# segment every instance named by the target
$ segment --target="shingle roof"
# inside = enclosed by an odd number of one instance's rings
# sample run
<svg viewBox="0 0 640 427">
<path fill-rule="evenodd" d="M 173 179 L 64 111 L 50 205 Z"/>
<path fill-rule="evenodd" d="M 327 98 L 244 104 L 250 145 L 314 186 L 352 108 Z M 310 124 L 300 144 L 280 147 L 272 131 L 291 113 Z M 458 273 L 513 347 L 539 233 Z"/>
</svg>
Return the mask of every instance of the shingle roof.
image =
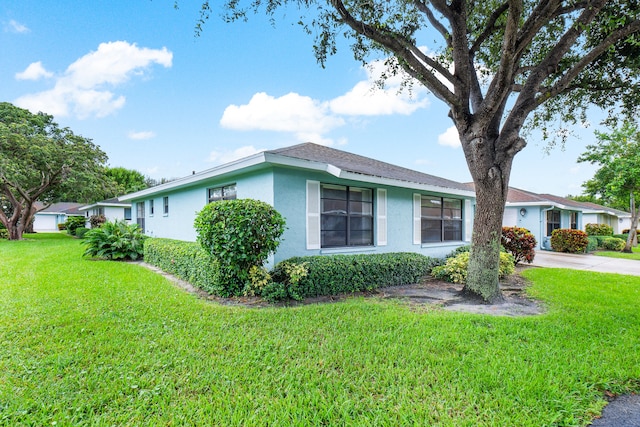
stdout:
<svg viewBox="0 0 640 427">
<path fill-rule="evenodd" d="M 267 151 L 269 153 L 305 160 L 319 162 L 333 165 L 345 171 L 370 176 L 384 178 L 461 190 L 470 190 L 465 184 L 398 166 L 359 155 L 312 143 L 303 143 L 293 146 Z"/>
<path fill-rule="evenodd" d="M 60 213 L 70 215 L 82 215 L 82 213 L 78 211 L 79 206 L 80 207 L 84 205 L 80 203 L 66 202 L 53 203 L 45 209 L 42 209 L 43 204 L 39 202 L 36 202 L 36 209 L 39 209 L 38 212 L 47 213 Z"/>
</svg>

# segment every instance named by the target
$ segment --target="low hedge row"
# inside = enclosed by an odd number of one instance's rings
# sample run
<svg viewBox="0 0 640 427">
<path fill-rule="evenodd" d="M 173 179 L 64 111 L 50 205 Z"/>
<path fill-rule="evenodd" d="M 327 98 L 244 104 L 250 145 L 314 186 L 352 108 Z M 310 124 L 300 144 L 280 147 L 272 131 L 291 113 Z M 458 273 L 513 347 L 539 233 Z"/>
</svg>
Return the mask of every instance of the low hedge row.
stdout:
<svg viewBox="0 0 640 427">
<path fill-rule="evenodd" d="M 144 244 L 144 261 L 188 282 L 194 286 L 216 295 L 224 296 L 225 287 L 221 285 L 219 278 L 219 269 L 216 261 L 197 243 L 161 238 L 148 238 Z"/>
<path fill-rule="evenodd" d="M 600 249 L 614 251 L 621 251 L 624 247 L 626 243 L 626 237 L 623 239 L 617 235 L 612 236 L 589 236 L 588 239 L 589 242 L 586 249 L 586 252 L 591 252 Z"/>
<path fill-rule="evenodd" d="M 271 273 L 273 282 L 282 288 L 278 294 L 280 299 L 289 298 L 299 299 L 310 297 L 371 290 L 381 287 L 416 283 L 429 273 L 434 266 L 441 262 L 437 259 L 414 253 L 388 253 L 384 254 L 369 254 L 293 257 L 278 264 Z M 287 265 L 302 265 L 306 267 L 307 274 L 293 281 L 287 274 Z"/>
</svg>

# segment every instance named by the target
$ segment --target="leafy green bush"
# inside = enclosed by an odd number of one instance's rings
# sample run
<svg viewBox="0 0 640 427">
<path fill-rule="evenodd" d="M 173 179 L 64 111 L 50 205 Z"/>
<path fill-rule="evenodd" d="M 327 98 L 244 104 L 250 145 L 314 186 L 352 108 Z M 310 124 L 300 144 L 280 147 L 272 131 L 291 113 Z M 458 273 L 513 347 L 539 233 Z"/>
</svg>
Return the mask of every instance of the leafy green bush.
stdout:
<svg viewBox="0 0 640 427">
<path fill-rule="evenodd" d="M 101 214 L 97 215 L 91 215 L 89 219 L 90 224 L 92 229 L 93 228 L 97 228 L 99 227 L 106 222 L 106 218 L 104 214 Z"/>
<path fill-rule="evenodd" d="M 599 241 L 597 237 L 598 236 L 588 236 L 588 243 L 585 252 L 591 252 L 595 251 L 600 248 Z"/>
<path fill-rule="evenodd" d="M 8 239 L 8 230 L 5 228 L 0 228 L 0 239 Z"/>
<path fill-rule="evenodd" d="M 147 238 L 144 243 L 144 261 L 188 282 L 194 286 L 215 295 L 225 296 L 225 287 L 220 281 L 218 264 L 199 243 L 160 238 Z"/>
<path fill-rule="evenodd" d="M 626 243 L 626 241 L 628 238 L 628 233 L 626 234 L 615 234 L 610 237 L 614 237 L 617 238 L 624 240 Z M 638 234 L 636 235 L 640 236 L 640 234 Z"/>
<path fill-rule="evenodd" d="M 552 231 L 551 242 L 552 249 L 557 252 L 578 253 L 584 253 L 588 245 L 588 237 L 586 233 L 580 230 L 570 229 L 557 229 Z"/>
<path fill-rule="evenodd" d="M 86 256 L 113 260 L 122 259 L 130 259 L 134 260 L 143 256 L 143 244 L 146 237 L 137 224 L 128 225 L 125 220 L 117 220 L 113 222 L 107 222 L 99 228 L 89 230 L 85 233 L 83 242 L 86 247 L 84 254 Z"/>
<path fill-rule="evenodd" d="M 238 199 L 213 202 L 205 206 L 198 214 L 195 221 L 195 226 L 198 236 L 198 241 L 218 262 L 222 281 L 229 288 L 224 291 L 229 295 L 242 295 L 246 286 L 250 283 L 249 270 L 254 266 L 262 267 L 268 256 L 276 250 L 280 242 L 280 238 L 285 228 L 285 222 L 282 216 L 270 205 L 264 202 L 250 199 Z"/>
<path fill-rule="evenodd" d="M 81 227 L 85 227 L 85 218 L 82 216 L 72 216 L 68 217 L 65 223 L 65 227 L 67 231 L 67 233 L 73 236 L 75 236 L 75 231 L 76 229 Z"/>
<path fill-rule="evenodd" d="M 82 239 L 86 233 L 87 231 L 88 233 L 89 229 L 85 227 L 77 227 L 75 231 L 75 236 Z"/>
<path fill-rule="evenodd" d="M 502 227 L 501 243 L 503 248 L 513 256 L 516 264 L 522 261 L 525 261 L 531 264 L 535 256 L 535 248 L 537 244 L 535 237 L 529 230 L 519 227 Z"/>
<path fill-rule="evenodd" d="M 299 300 L 308 297 L 372 290 L 381 287 L 417 283 L 430 272 L 437 260 L 420 254 L 412 253 L 387 253 L 385 254 L 366 254 L 323 256 L 294 257 L 277 264 L 271 273 L 272 282 L 263 289 L 262 296 L 269 300 L 286 299 L 290 298 Z"/>
<path fill-rule="evenodd" d="M 589 223 L 585 225 L 585 230 L 587 235 L 592 236 L 611 236 L 613 233 L 613 228 L 606 224 Z"/>
<path fill-rule="evenodd" d="M 448 259 L 444 265 L 440 266 L 434 267 L 431 273 L 433 277 L 450 282 L 464 284 L 466 281 L 470 254 L 469 251 Z M 502 279 L 512 274 L 515 269 L 515 263 L 514 258 L 511 254 L 504 252 L 500 252 L 499 278 Z"/>
<path fill-rule="evenodd" d="M 626 241 L 615 237 L 609 237 L 605 239 L 604 240 L 602 244 L 602 248 L 606 250 L 617 251 L 622 251 L 626 245 Z"/>
</svg>

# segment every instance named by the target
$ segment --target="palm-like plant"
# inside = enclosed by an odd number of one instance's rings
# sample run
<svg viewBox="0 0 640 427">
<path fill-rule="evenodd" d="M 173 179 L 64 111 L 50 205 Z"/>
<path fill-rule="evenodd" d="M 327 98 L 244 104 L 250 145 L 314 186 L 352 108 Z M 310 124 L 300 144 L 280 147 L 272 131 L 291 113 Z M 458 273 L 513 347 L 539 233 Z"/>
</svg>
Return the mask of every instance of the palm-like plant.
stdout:
<svg viewBox="0 0 640 427">
<path fill-rule="evenodd" d="M 129 224 L 123 220 L 116 220 L 113 222 L 106 222 L 99 228 L 89 230 L 84 236 L 83 243 L 86 247 L 84 256 L 113 260 L 124 259 L 128 259 L 135 260 L 143 256 L 143 244 L 146 237 L 140 228 L 137 224 Z"/>
</svg>

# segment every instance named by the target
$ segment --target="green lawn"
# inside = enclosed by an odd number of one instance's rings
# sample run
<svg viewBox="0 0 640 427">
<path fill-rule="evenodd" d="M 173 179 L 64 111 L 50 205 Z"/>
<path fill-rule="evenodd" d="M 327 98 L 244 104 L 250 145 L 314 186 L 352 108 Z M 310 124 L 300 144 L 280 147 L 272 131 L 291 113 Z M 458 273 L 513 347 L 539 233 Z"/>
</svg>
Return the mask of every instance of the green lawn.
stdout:
<svg viewBox="0 0 640 427">
<path fill-rule="evenodd" d="M 632 247 L 632 253 L 625 253 L 614 251 L 598 251 L 594 252 L 595 255 L 607 257 L 627 259 L 640 260 L 640 246 L 635 246 L 637 247 Z"/>
<path fill-rule="evenodd" d="M 558 426 L 585 425 L 604 407 L 603 392 L 621 393 L 640 390 L 640 277 L 530 268 L 525 274 L 534 282 L 531 293 L 545 302 L 549 313 L 536 317 L 512 318 L 454 313 L 432 308 L 418 310 L 402 303 L 372 298 L 355 298 L 339 303 L 288 308 L 253 309 L 224 306 L 206 302 L 182 291 L 149 270 L 132 264 L 83 260 L 81 243 L 64 235 L 39 234 L 21 242 L 0 241 L 0 426 L 88 425 L 345 426 Z"/>
</svg>

